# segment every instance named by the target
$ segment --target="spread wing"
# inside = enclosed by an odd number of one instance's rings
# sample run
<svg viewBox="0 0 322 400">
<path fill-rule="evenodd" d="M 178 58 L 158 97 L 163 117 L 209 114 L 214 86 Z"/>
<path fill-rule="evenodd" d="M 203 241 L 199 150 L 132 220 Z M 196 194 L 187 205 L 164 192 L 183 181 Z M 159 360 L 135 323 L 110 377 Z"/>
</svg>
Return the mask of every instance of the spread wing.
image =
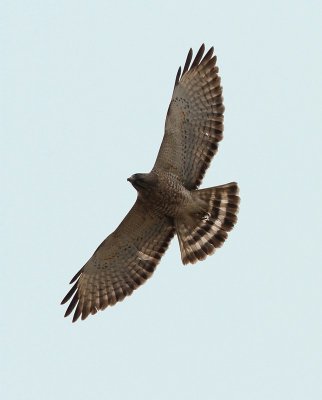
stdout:
<svg viewBox="0 0 322 400">
<path fill-rule="evenodd" d="M 65 314 L 66 317 L 74 310 L 73 323 L 81 316 L 82 319 L 122 300 L 147 280 L 153 273 L 174 234 L 174 229 L 168 219 L 155 216 L 145 209 L 139 197 L 133 207 L 116 230 L 104 240 L 87 263 L 75 276 L 70 283 L 76 282 L 72 288 L 62 301 L 62 305 L 72 298 Z"/>
<path fill-rule="evenodd" d="M 223 114 L 224 110 L 222 92 L 216 59 L 213 55 L 213 47 L 203 56 L 206 46 L 202 45 L 191 65 L 192 55 L 192 50 L 189 51 L 182 73 L 180 67 L 177 73 L 174 90 L 166 119 L 164 136 L 154 168 L 163 170 L 177 175 L 188 190 L 195 189 L 199 186 L 212 158 L 217 151 L 218 143 L 223 137 Z"/>
</svg>

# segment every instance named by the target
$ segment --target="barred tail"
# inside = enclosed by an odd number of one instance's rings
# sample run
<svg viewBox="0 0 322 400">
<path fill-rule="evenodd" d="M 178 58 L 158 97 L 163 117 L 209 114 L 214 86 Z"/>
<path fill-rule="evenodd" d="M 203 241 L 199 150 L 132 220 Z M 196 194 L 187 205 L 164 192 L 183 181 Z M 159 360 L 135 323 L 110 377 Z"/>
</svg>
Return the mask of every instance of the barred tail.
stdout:
<svg viewBox="0 0 322 400">
<path fill-rule="evenodd" d="M 222 246 L 228 235 L 227 233 L 233 228 L 237 220 L 238 205 L 240 200 L 238 194 L 239 190 L 236 182 L 215 187 L 193 191 L 192 194 L 196 201 L 202 204 L 205 211 L 202 216 L 195 216 L 192 220 L 191 215 L 179 218 L 175 223 L 180 246 L 182 260 L 183 264 L 192 263 L 205 259 L 209 255 L 215 252 L 216 249 Z"/>
</svg>

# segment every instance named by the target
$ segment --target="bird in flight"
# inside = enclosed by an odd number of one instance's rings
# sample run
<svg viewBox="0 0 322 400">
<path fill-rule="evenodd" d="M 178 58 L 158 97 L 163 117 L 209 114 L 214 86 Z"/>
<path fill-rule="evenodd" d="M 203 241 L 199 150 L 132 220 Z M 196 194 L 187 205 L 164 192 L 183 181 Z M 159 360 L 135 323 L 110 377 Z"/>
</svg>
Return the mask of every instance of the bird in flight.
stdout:
<svg viewBox="0 0 322 400">
<path fill-rule="evenodd" d="M 179 68 L 177 73 L 172 97 L 166 117 L 164 137 L 155 163 L 150 173 L 136 173 L 127 179 L 137 191 L 137 200 L 116 230 L 102 242 L 88 261 L 73 278 L 69 284 L 74 284 L 61 303 L 64 304 L 72 299 L 64 315 L 68 317 L 74 310 L 73 323 L 79 318 L 83 319 L 122 300 L 150 278 L 174 235 L 177 234 L 183 264 L 194 263 L 214 253 L 225 241 L 228 233 L 236 223 L 239 200 L 237 183 L 233 182 L 219 186 L 202 189 L 198 188 L 223 136 L 223 118 L 224 109 L 221 85 L 213 47 L 205 54 L 205 47 L 203 43 L 192 62 L 192 48 L 188 53 L 183 69 Z"/>
</svg>

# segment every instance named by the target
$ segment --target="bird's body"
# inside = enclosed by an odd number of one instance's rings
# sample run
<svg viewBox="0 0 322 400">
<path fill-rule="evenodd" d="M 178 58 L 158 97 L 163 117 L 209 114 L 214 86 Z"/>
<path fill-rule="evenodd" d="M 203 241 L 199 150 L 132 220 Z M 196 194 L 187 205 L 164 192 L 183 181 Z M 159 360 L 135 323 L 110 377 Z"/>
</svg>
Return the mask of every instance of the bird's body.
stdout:
<svg viewBox="0 0 322 400">
<path fill-rule="evenodd" d="M 192 201 L 192 197 L 190 191 L 185 188 L 177 177 L 172 173 L 155 170 L 147 174 L 136 174 L 133 176 L 135 181 L 131 182 L 135 188 L 137 188 L 139 197 L 145 205 L 145 208 L 151 212 L 161 216 L 165 216 L 171 219 L 175 218 L 186 205 Z M 143 181 L 144 179 L 146 187 L 141 186 L 134 182 Z M 130 177 L 128 181 L 132 181 Z"/>
<path fill-rule="evenodd" d="M 82 319 L 122 300 L 151 276 L 174 235 L 178 237 L 183 264 L 192 263 L 204 259 L 222 245 L 236 222 L 239 202 L 237 183 L 233 183 L 204 189 L 198 188 L 213 156 L 217 152 L 218 144 L 222 140 L 224 107 L 216 60 L 212 48 L 204 55 L 204 45 L 202 45 L 192 63 L 192 49 L 188 54 L 182 73 L 180 67 L 176 77 L 173 95 L 167 114 L 164 137 L 155 164 L 150 173 L 135 174 L 128 178 L 138 193 L 136 202 L 116 230 L 105 239 L 84 266 L 71 281 L 74 285 L 62 301 L 63 304 L 71 299 L 65 315 L 69 315 L 75 309 L 73 323 L 81 316 Z"/>
</svg>

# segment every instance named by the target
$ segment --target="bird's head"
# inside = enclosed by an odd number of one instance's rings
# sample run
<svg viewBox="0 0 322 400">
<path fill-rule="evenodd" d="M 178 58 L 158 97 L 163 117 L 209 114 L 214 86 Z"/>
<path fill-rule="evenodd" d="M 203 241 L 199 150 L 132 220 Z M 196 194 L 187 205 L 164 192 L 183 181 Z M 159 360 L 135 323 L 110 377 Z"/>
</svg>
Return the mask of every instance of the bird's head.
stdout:
<svg viewBox="0 0 322 400">
<path fill-rule="evenodd" d="M 152 188 L 156 185 L 157 181 L 157 176 L 153 173 L 138 173 L 133 175 L 127 179 L 133 186 L 136 190 L 140 192 L 145 191 Z"/>
</svg>

